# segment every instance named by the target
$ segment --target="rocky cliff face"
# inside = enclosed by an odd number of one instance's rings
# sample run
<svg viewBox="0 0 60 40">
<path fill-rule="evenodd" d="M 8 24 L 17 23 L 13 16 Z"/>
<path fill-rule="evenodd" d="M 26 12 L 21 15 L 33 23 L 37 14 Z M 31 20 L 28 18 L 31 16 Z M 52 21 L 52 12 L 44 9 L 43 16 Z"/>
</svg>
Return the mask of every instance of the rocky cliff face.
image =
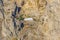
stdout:
<svg viewBox="0 0 60 40">
<path fill-rule="evenodd" d="M 60 0 L 0 0 L 0 40 L 60 40 Z M 25 18 L 33 18 L 33 21 L 24 21 Z"/>
</svg>

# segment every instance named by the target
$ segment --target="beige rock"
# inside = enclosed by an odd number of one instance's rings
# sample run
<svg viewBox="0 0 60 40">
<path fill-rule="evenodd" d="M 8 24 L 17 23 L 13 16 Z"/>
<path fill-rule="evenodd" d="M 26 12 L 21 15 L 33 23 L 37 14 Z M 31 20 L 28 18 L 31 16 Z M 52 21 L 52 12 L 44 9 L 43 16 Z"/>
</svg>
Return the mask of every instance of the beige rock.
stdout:
<svg viewBox="0 0 60 40">
<path fill-rule="evenodd" d="M 4 0 L 4 2 L 3 0 L 4 6 L 0 8 L 0 9 L 3 8 L 4 9 L 4 13 L 5 19 L 4 19 L 2 14 L 0 14 L 0 27 L 2 27 L 1 31 L 2 29 L 3 38 L 6 38 L 6 40 L 60 40 L 60 0 Z M 18 7 L 21 7 L 21 11 L 19 12 L 20 13 L 16 12 L 17 14 L 15 19 L 17 24 L 17 27 L 16 25 L 17 28 L 15 28 L 12 19 L 13 21 L 12 17 L 13 19 L 12 15 L 12 11 L 13 13 L 17 4 Z M 22 28 L 18 26 L 20 26 L 20 22 L 22 21 L 19 21 L 20 19 L 19 20 L 20 16 L 22 20 L 22 17 L 25 18 L 33 18 L 33 21 L 23 21 L 24 23 L 24 27 Z M 23 1 L 24 1 L 23 7 L 22 5 Z M 19 32 L 18 29 L 21 28 L 21 29 Z M 15 4 L 16 1 L 16 6 Z M 21 16 L 22 14 L 23 16 Z"/>
</svg>

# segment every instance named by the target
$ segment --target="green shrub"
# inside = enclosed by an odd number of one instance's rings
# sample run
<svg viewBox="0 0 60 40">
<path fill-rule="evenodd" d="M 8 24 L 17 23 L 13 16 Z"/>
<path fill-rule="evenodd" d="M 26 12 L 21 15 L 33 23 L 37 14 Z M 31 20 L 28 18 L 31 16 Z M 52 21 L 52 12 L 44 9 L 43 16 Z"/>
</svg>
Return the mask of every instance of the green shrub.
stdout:
<svg viewBox="0 0 60 40">
<path fill-rule="evenodd" d="M 20 22 L 20 20 L 24 20 L 23 15 L 19 15 L 21 16 L 18 18 L 17 18 Z"/>
</svg>

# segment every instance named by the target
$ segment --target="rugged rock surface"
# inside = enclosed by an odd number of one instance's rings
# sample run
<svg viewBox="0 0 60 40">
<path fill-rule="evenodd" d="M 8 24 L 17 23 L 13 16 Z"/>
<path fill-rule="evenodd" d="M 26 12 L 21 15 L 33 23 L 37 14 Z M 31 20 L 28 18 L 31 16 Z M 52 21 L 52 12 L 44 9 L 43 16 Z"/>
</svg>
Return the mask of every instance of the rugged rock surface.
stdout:
<svg viewBox="0 0 60 40">
<path fill-rule="evenodd" d="M 0 0 L 0 40 L 60 40 L 60 0 Z M 22 20 L 25 18 L 32 18 L 35 20 L 31 21 L 26 21 Z"/>
</svg>

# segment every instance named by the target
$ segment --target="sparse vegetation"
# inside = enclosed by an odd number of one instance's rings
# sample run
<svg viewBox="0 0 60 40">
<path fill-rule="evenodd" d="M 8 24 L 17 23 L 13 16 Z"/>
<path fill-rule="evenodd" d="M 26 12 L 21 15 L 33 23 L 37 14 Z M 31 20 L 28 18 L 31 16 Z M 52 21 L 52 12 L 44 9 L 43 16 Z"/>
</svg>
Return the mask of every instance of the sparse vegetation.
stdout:
<svg viewBox="0 0 60 40">
<path fill-rule="evenodd" d="M 23 15 L 19 15 L 21 16 L 18 18 L 17 18 L 20 22 L 20 20 L 24 20 Z"/>
<path fill-rule="evenodd" d="M 12 38 L 12 40 L 19 40 L 16 38 Z"/>
</svg>

